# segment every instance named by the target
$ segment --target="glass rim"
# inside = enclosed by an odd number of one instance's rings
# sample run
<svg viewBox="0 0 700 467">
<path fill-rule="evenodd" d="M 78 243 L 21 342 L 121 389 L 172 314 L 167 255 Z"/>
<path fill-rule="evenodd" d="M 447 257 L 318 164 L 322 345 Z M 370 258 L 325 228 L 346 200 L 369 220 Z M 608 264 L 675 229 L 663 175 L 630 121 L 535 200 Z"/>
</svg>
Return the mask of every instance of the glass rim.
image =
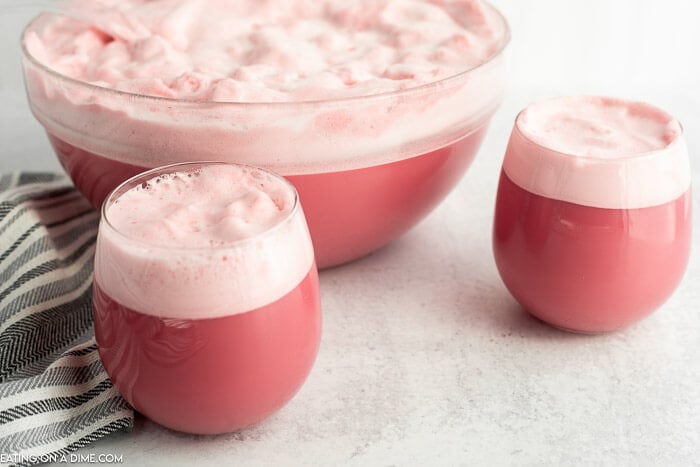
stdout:
<svg viewBox="0 0 700 467">
<path fill-rule="evenodd" d="M 187 161 L 161 166 L 147 170 L 131 177 L 121 183 L 111 191 L 104 200 L 100 209 L 101 220 L 98 229 L 98 233 L 104 226 L 113 233 L 130 242 L 152 250 L 175 252 L 215 252 L 235 250 L 241 246 L 270 236 L 293 220 L 301 211 L 301 206 L 297 190 L 291 182 L 282 176 L 270 170 L 255 166 L 240 163 L 216 161 Z M 139 239 L 124 233 L 111 222 L 107 213 L 109 208 L 124 194 L 133 188 L 160 175 L 177 172 L 179 168 L 207 167 L 216 165 L 242 168 L 263 173 L 281 182 L 292 195 L 292 207 L 285 217 L 279 220 L 273 225 L 254 235 L 221 245 L 200 247 L 165 246 Z"/>
<path fill-rule="evenodd" d="M 671 150 L 684 140 L 684 128 L 681 122 L 677 118 L 658 106 L 642 101 L 611 96 L 603 95 L 566 95 L 562 96 L 557 96 L 532 102 L 518 112 L 514 120 L 513 128 L 524 140 L 538 148 L 554 153 L 559 156 L 576 159 L 599 164 L 610 164 L 653 157 L 663 152 Z M 576 97 L 599 98 L 613 99 L 620 102 L 642 104 L 663 112 L 671 117 L 671 119 L 677 123 L 680 129 L 680 133 L 671 142 L 666 144 L 664 147 L 642 152 L 625 154 L 621 154 L 613 158 L 587 155 L 587 156 L 565 152 L 535 141 L 522 130 L 519 124 L 522 114 L 533 104 L 537 102 L 542 102 L 559 99 L 566 97 Z"/>
<path fill-rule="evenodd" d="M 43 12 L 34 17 L 25 27 L 21 35 L 21 47 L 22 55 L 34 65 L 46 73 L 61 81 L 95 91 L 131 99 L 137 99 L 149 102 L 168 104 L 211 105 L 233 107 L 263 107 L 267 106 L 276 108 L 317 106 L 361 102 L 371 102 L 379 100 L 409 96 L 443 88 L 464 79 L 472 73 L 487 66 L 503 55 L 512 38 L 510 26 L 504 15 L 495 7 L 485 0 L 483 3 L 496 15 L 503 27 L 503 33 L 498 39 L 498 47 L 482 62 L 474 66 L 444 78 L 404 89 L 383 92 L 375 94 L 311 100 L 291 101 L 243 101 L 239 102 L 221 101 L 206 101 L 155 96 L 120 90 L 101 86 L 70 77 L 55 70 L 41 62 L 29 52 L 27 45 L 27 36 L 34 24 L 45 14 L 57 14 L 49 12 Z"/>
</svg>

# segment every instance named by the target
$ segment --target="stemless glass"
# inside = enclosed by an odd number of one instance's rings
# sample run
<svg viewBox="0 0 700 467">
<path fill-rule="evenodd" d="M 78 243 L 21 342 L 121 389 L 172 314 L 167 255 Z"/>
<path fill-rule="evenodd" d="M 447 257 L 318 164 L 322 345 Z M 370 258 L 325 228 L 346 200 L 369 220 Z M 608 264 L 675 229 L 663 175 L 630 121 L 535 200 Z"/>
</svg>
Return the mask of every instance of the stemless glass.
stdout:
<svg viewBox="0 0 700 467">
<path fill-rule="evenodd" d="M 666 114 L 678 130 L 662 149 L 635 154 L 621 154 L 613 158 L 594 157 L 569 154 L 536 142 L 522 129 L 522 112 L 516 120 L 504 160 L 496 200 L 493 239 L 494 256 L 500 274 L 509 291 L 528 312 L 554 326 L 574 332 L 592 333 L 612 331 L 626 326 L 646 316 L 663 304 L 679 284 L 687 265 L 691 240 L 691 197 L 688 153 L 680 125 Z M 640 103 L 612 100 L 631 107 L 630 116 L 640 109 L 661 114 L 662 110 Z"/>
<path fill-rule="evenodd" d="M 95 260 L 94 304 L 95 332 L 101 358 L 114 384 L 135 409 L 159 424 L 175 430 L 199 434 L 213 434 L 234 431 L 264 419 L 289 401 L 304 382 L 314 362 L 320 342 L 321 319 L 317 272 L 310 238 L 304 215 L 293 186 L 281 177 L 260 169 L 232 164 L 206 162 L 178 164 L 149 171 L 128 180 L 114 190 L 103 203 Z M 130 203 L 123 197 L 130 190 L 161 182 L 164 177 L 193 177 L 205 170 L 217 170 L 222 167 L 237 168 L 248 173 L 263 190 L 273 185 L 293 207 L 285 217 L 266 229 L 230 243 L 213 243 L 208 247 L 170 247 L 156 236 L 148 241 L 130 234 L 113 221 L 112 208 L 118 203 Z M 188 205 L 202 201 L 186 191 L 180 194 Z"/>
</svg>

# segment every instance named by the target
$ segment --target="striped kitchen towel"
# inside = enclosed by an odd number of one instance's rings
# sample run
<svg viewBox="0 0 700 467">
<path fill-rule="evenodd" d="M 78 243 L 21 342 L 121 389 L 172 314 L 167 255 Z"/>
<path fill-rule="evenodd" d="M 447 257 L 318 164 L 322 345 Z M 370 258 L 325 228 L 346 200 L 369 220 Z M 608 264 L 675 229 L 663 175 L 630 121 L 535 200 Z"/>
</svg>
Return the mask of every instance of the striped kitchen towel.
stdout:
<svg viewBox="0 0 700 467">
<path fill-rule="evenodd" d="M 60 460 L 62 456 L 110 433 L 131 428 L 133 424 L 133 411 L 112 385 L 99 359 L 92 324 L 92 276 L 98 214 L 64 177 L 54 174 L 15 173 L 0 176 L 0 464 L 25 465 Z"/>
</svg>

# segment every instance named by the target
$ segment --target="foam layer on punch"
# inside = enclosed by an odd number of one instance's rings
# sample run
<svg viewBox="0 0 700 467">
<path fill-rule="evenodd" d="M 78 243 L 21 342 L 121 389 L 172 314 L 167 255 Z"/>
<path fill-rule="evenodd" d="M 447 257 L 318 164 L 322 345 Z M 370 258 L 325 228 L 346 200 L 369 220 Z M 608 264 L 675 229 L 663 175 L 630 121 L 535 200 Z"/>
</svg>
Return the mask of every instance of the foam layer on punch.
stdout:
<svg viewBox="0 0 700 467">
<path fill-rule="evenodd" d="M 95 270 L 96 281 L 107 294 L 124 306 L 143 313 L 179 319 L 198 319 L 219 317 L 250 311 L 278 300 L 297 286 L 308 275 L 313 263 L 313 253 L 302 211 L 296 205 L 295 191 L 285 181 L 256 169 L 218 164 L 186 169 L 145 180 L 122 194 L 107 207 L 100 234 Z"/>
<path fill-rule="evenodd" d="M 588 206 L 617 209 L 641 208 L 663 204 L 677 199 L 690 188 L 690 173 L 687 149 L 680 124 L 669 114 L 649 104 L 606 97 L 579 96 L 557 98 L 531 104 L 517 118 L 507 151 L 503 168 L 510 179 L 523 188 L 542 196 Z"/>
<path fill-rule="evenodd" d="M 275 2 L 206 0 L 187 2 L 167 0 L 118 2 L 103 0 L 107 8 L 85 7 L 96 20 L 91 24 L 47 14 L 37 19 L 25 33 L 25 74 L 32 110 L 49 133 L 70 144 L 108 158 L 147 168 L 196 158 L 247 163 L 290 175 L 354 169 L 393 162 L 435 150 L 483 127 L 499 104 L 504 84 L 502 50 L 508 41 L 507 23 L 492 7 L 478 0 L 366 0 L 349 4 L 341 0 Z M 60 74 L 46 72 L 43 65 Z"/>
<path fill-rule="evenodd" d="M 227 102 L 267 102 L 313 100 L 374 94 L 403 89 L 439 80 L 483 63 L 498 49 L 504 26 L 479 0 L 357 0 L 349 3 L 344 0 L 295 0 L 279 2 L 252 0 L 102 0 L 96 4 L 92 0 L 83 10 L 82 21 L 67 17 L 54 17 L 32 33 L 31 52 L 49 67 L 62 74 L 84 82 L 133 93 L 181 99 Z"/>
</svg>

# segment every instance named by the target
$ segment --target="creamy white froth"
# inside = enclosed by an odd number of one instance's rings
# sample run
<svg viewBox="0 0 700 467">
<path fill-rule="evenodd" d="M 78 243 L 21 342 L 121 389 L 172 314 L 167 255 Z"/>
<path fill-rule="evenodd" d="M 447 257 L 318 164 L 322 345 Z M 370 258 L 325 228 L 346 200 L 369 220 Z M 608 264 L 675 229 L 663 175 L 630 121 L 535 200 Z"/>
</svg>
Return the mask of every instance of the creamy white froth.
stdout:
<svg viewBox="0 0 700 467">
<path fill-rule="evenodd" d="M 664 111 L 645 103 L 605 97 L 580 96 L 557 98 L 531 104 L 517 118 L 504 161 L 504 170 L 512 181 L 531 192 L 551 198 L 594 207 L 620 209 L 642 208 L 672 202 L 687 191 L 690 185 L 690 172 L 687 148 L 679 122 Z"/>
<path fill-rule="evenodd" d="M 306 277 L 313 265 L 313 252 L 302 211 L 295 207 L 295 192 L 285 181 L 255 169 L 226 165 L 212 165 L 194 169 L 188 169 L 155 177 L 122 193 L 106 210 L 98 242 L 94 277 L 105 292 L 123 305 L 143 313 L 169 318 L 196 319 L 219 317 L 250 311 L 271 303 L 286 295 Z"/>
</svg>

